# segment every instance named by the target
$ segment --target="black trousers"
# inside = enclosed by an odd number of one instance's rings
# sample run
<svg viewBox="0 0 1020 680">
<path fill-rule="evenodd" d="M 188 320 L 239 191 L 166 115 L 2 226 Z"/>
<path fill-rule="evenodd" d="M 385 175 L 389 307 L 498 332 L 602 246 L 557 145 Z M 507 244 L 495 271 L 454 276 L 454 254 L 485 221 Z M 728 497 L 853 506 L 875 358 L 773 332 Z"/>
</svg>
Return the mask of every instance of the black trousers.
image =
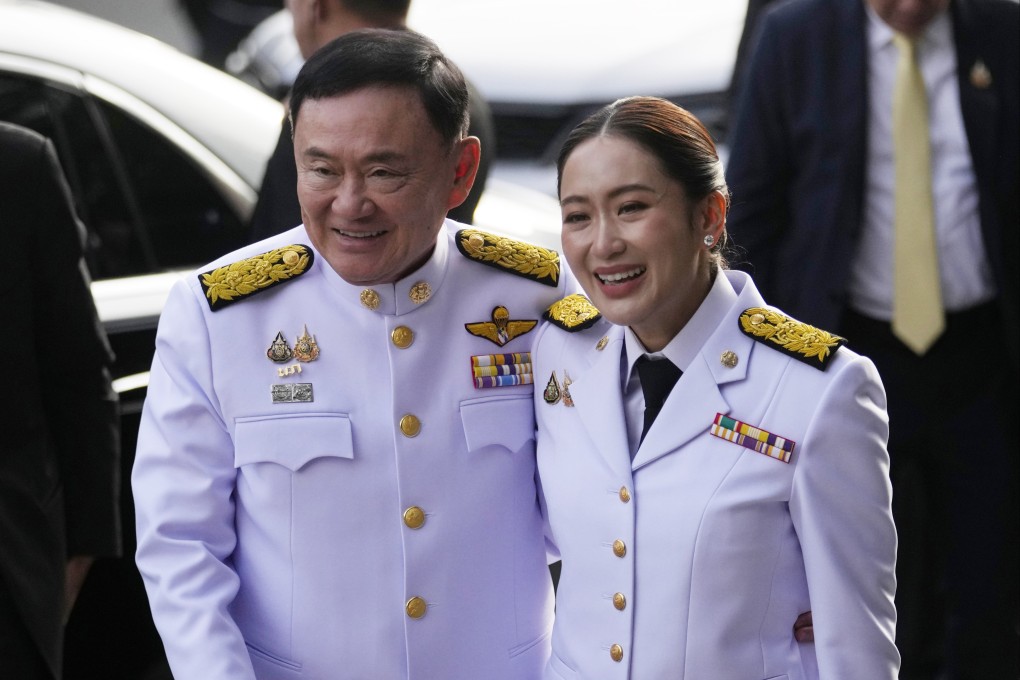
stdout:
<svg viewBox="0 0 1020 680">
<path fill-rule="evenodd" d="M 875 361 L 888 394 L 893 511 L 898 533 L 897 583 L 897 645 L 903 658 L 901 680 L 931 679 L 1015 680 L 1018 676 L 1018 516 L 1018 414 L 1015 407 L 1018 377 L 1005 352 L 995 303 L 948 316 L 946 331 L 924 357 L 913 354 L 894 337 L 888 324 L 847 311 L 841 330 L 851 348 Z"/>
<path fill-rule="evenodd" d="M 35 642 L 31 637 L 12 598 L 5 580 L 0 577 L 0 678 L 7 678 L 23 680 L 51 680 L 55 678 Z"/>
</svg>

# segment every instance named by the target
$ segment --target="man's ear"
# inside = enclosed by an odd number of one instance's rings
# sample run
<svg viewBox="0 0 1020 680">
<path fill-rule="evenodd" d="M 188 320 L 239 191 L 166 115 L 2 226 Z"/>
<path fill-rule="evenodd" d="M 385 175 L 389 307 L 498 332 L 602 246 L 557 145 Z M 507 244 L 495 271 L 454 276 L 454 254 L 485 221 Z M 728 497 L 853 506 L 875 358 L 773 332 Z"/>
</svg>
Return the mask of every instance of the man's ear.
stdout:
<svg viewBox="0 0 1020 680">
<path fill-rule="evenodd" d="M 480 141 L 477 137 L 469 136 L 463 138 L 457 142 L 457 146 L 453 152 L 457 158 L 454 170 L 454 179 L 447 205 L 448 210 L 458 206 L 466 200 L 474 183 L 478 170 L 480 158 Z"/>
<path fill-rule="evenodd" d="M 317 23 L 324 24 L 329 18 L 332 8 L 330 4 L 331 0 L 311 0 L 312 7 L 311 8 L 312 12 L 311 13 Z"/>
</svg>

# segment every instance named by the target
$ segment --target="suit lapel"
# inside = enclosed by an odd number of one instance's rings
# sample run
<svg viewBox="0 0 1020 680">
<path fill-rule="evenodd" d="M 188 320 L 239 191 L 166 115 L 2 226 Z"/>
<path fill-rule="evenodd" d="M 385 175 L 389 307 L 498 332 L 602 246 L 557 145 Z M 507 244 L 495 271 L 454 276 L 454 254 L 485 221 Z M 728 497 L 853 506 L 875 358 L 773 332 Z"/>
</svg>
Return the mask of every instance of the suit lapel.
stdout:
<svg viewBox="0 0 1020 680">
<path fill-rule="evenodd" d="M 570 384 L 569 391 L 588 438 L 616 474 L 628 474 L 629 463 L 627 434 L 621 388 L 620 364 L 623 347 L 623 328 L 613 326 L 608 335 L 609 341 L 603 350 L 589 350 L 590 365 L 576 381 Z"/>
<path fill-rule="evenodd" d="M 667 399 L 662 409 L 636 453 L 633 464 L 635 470 L 681 447 L 710 428 L 717 412 L 728 412 L 729 408 L 712 373 L 700 355 L 681 377 Z"/>
<path fill-rule="evenodd" d="M 960 98 L 960 106 L 978 188 L 996 186 L 997 180 L 995 176 L 998 149 L 996 134 L 1000 105 L 997 88 L 983 84 L 981 70 L 992 79 L 998 75 L 987 70 L 989 66 L 989 59 L 981 54 L 985 46 L 973 29 L 975 23 L 971 15 L 973 10 L 966 2 L 958 1 L 951 4 L 953 36 L 957 54 L 957 75 Z M 999 251 L 998 230 L 987 228 L 987 220 L 982 219 L 982 224 L 987 250 L 992 258 Z"/>
<path fill-rule="evenodd" d="M 834 107 L 829 110 L 836 122 L 835 136 L 842 141 L 840 145 L 845 151 L 847 164 L 843 171 L 845 192 L 837 198 L 851 213 L 846 224 L 851 225 L 855 235 L 859 229 L 862 214 L 867 150 L 867 112 L 868 102 L 867 69 L 866 16 L 863 1 L 834 3 L 835 11 L 830 29 L 830 37 L 837 49 L 828 51 L 827 58 L 831 60 L 834 78 L 830 85 L 835 88 Z"/>
<path fill-rule="evenodd" d="M 744 309 L 765 304 L 757 290 L 746 275 L 734 273 L 728 276 L 738 295 L 727 314 L 723 323 L 715 330 L 670 394 L 661 411 L 635 455 L 633 466 L 635 470 L 679 449 L 695 438 L 709 431 L 717 413 L 730 414 L 731 407 L 723 392 L 725 384 L 743 381 L 746 377 L 754 342 L 739 330 L 739 314 Z M 735 362 L 723 361 L 723 354 L 737 358 Z"/>
</svg>

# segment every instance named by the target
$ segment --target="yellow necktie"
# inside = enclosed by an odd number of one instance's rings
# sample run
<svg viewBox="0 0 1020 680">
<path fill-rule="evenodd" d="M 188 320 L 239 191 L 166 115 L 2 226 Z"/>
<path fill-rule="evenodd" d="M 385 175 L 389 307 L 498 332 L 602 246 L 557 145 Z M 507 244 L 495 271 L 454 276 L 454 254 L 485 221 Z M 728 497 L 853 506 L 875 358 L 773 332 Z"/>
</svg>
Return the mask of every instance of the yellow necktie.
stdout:
<svg viewBox="0 0 1020 680">
<path fill-rule="evenodd" d="M 945 323 L 940 284 L 933 203 L 927 97 L 924 84 L 916 58 L 914 41 L 897 33 L 893 39 L 900 52 L 893 102 L 893 137 L 895 176 L 894 289 L 892 327 L 894 334 L 916 354 L 923 355 L 943 332 Z"/>
</svg>

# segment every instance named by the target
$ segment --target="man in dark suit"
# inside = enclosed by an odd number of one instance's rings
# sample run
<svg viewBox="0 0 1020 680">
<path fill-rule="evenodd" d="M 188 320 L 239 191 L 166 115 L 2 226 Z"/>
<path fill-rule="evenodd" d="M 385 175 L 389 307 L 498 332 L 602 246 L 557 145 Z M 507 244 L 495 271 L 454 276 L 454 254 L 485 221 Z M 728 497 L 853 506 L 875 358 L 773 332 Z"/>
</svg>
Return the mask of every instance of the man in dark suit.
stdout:
<svg viewBox="0 0 1020 680">
<path fill-rule="evenodd" d="M 118 482 L 119 438 L 117 404 L 107 369 L 113 358 L 93 302 L 83 261 L 83 228 L 76 218 L 69 190 L 50 141 L 29 130 L 0 122 L 0 232 L 8 254 L 0 273 L 5 329 L 6 396 L 0 414 L 0 570 L 0 677 L 22 680 L 60 679 L 63 626 L 94 557 L 119 553 Z"/>
<path fill-rule="evenodd" d="M 796 317 L 843 333 L 852 347 L 876 361 L 888 391 L 894 510 L 899 532 L 897 641 L 903 656 L 902 678 L 1017 678 L 1017 448 L 1012 428 L 1018 362 L 1018 233 L 1020 225 L 1018 24 L 1020 5 L 1006 0 L 794 0 L 770 8 L 763 16 L 736 105 L 728 179 L 734 197 L 728 228 L 765 297 Z M 926 159 L 911 181 L 894 178 L 920 155 L 904 141 L 922 127 Z M 923 340 L 905 330 L 904 319 L 921 312 L 928 329 Z M 926 101 L 927 112 L 908 125 L 899 124 L 914 99 Z M 900 225 L 928 223 L 926 236 L 904 237 Z M 896 94 L 912 72 L 921 97 Z M 928 262 L 931 285 L 905 271 Z M 921 256 L 927 241 L 932 257 Z"/>
<path fill-rule="evenodd" d="M 294 33 L 302 55 L 305 59 L 328 42 L 350 31 L 365 28 L 405 29 L 411 0 L 288 0 L 287 6 L 294 18 Z M 297 178 L 290 122 L 284 120 L 277 145 L 267 165 L 259 196 L 249 229 L 249 241 L 254 242 L 299 225 L 302 220 L 296 192 Z M 468 80 L 469 100 L 469 134 L 480 139 L 482 151 L 475 183 L 466 201 L 450 211 L 449 218 L 472 225 L 475 208 L 484 189 L 495 147 L 495 130 L 490 107 L 478 91 Z"/>
</svg>

